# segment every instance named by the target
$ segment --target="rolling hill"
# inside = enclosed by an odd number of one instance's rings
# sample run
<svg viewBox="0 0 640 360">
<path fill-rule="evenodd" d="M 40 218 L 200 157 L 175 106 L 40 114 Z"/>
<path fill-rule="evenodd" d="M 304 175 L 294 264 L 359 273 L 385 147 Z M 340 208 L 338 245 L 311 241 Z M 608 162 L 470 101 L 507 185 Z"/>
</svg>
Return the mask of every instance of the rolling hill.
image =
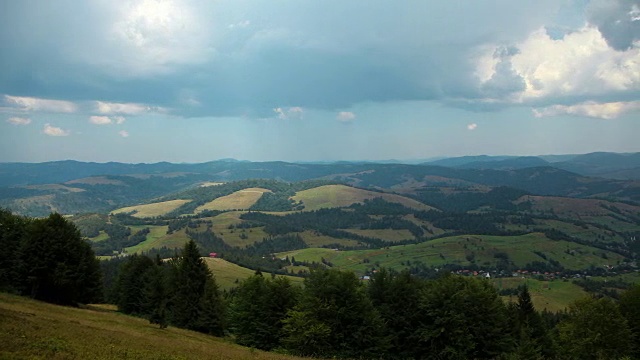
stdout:
<svg viewBox="0 0 640 360">
<path fill-rule="evenodd" d="M 326 185 L 298 192 L 291 198 L 295 201 L 300 201 L 305 205 L 304 210 L 316 210 L 324 208 L 347 207 L 355 203 L 361 203 L 365 200 L 370 200 L 376 198 L 381 198 L 389 202 L 397 203 L 410 208 L 418 210 L 430 210 L 434 208 L 409 198 L 393 194 L 370 191 L 349 186 L 341 185 Z"/>
</svg>

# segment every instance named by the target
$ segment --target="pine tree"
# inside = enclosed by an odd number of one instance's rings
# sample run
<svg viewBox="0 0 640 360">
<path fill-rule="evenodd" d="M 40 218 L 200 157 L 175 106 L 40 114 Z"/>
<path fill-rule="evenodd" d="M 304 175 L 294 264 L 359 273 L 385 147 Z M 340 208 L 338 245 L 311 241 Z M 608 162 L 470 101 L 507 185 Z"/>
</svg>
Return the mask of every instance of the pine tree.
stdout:
<svg viewBox="0 0 640 360">
<path fill-rule="evenodd" d="M 224 301 L 214 278 L 212 276 L 206 280 L 204 292 L 200 301 L 200 315 L 198 319 L 199 322 L 197 326 L 199 331 L 207 333 L 216 336 L 223 336 L 226 325 Z"/>
<path fill-rule="evenodd" d="M 149 320 L 151 324 L 157 324 L 161 328 L 166 328 L 168 324 L 167 313 L 167 301 L 168 295 L 163 264 L 157 262 L 145 272 L 144 281 L 145 285 L 144 290 L 144 308 Z"/>
<path fill-rule="evenodd" d="M 6 210 L 0 209 L 0 249 L 3 249 L 0 252 L 0 291 L 19 292 L 20 288 L 20 276 L 18 272 L 19 262 L 19 254 L 18 252 L 22 238 L 26 232 L 26 230 L 29 220 L 13 214 Z"/>
<path fill-rule="evenodd" d="M 121 266 L 116 283 L 116 304 L 121 312 L 128 314 L 132 314 L 143 315 L 147 313 L 145 289 L 149 280 L 146 275 L 148 270 L 154 267 L 153 261 L 149 258 L 145 256 L 135 254 L 128 257 L 126 262 Z"/>
<path fill-rule="evenodd" d="M 171 301 L 170 316 L 171 322 L 179 327 L 220 335 L 224 329 L 224 309 L 221 297 L 216 283 L 211 272 L 200 255 L 198 247 L 194 241 L 190 240 L 186 244 L 181 256 L 175 262 L 175 272 L 173 276 L 173 288 Z"/>
</svg>

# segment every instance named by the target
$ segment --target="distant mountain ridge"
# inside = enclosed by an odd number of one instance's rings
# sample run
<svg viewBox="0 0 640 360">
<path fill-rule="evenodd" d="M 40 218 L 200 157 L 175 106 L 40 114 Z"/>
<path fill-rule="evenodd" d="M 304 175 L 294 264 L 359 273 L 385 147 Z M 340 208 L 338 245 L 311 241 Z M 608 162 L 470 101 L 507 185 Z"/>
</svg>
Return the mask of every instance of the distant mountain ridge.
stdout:
<svg viewBox="0 0 640 360">
<path fill-rule="evenodd" d="M 359 168 L 363 171 L 372 166 L 381 165 L 414 165 L 400 161 L 392 160 L 377 162 L 366 161 L 356 162 L 352 161 L 305 163 L 275 161 L 263 162 L 239 161 L 232 158 L 200 163 L 171 163 L 167 162 L 130 164 L 117 162 L 99 163 L 70 160 L 38 163 L 0 163 L 0 186 L 21 186 L 37 184 L 56 184 L 91 176 L 144 174 L 189 173 L 214 175 L 221 179 L 234 180 L 263 177 L 288 181 L 298 181 L 331 175 L 344 170 L 348 171 Z M 583 175 L 625 180 L 640 179 L 640 153 L 622 154 L 616 153 L 599 152 L 581 155 L 510 156 L 490 156 L 486 155 L 455 157 L 420 163 L 419 165 L 455 168 L 505 170 L 549 166 Z"/>
<path fill-rule="evenodd" d="M 226 182 L 251 179 L 261 179 L 294 182 L 319 179 L 370 189 L 407 194 L 431 188 L 447 188 L 456 189 L 471 188 L 488 190 L 495 187 L 506 186 L 522 190 L 535 195 L 575 197 L 580 198 L 601 198 L 640 203 L 640 180 L 623 180 L 581 175 L 561 168 L 571 165 L 595 172 L 610 171 L 633 173 L 638 154 L 626 155 L 605 153 L 576 156 L 579 162 L 566 161 L 551 163 L 538 157 L 470 157 L 454 159 L 449 163 L 460 164 L 454 167 L 437 166 L 429 164 L 415 165 L 392 163 L 343 162 L 328 164 L 309 164 L 281 162 L 256 162 L 223 160 L 194 164 L 176 164 L 165 162 L 152 164 L 86 163 L 75 161 L 64 161 L 35 164 L 13 163 L 0 164 L 0 207 L 9 208 L 22 214 L 39 215 L 54 211 L 69 213 L 93 211 L 107 211 L 148 201 L 197 186 L 205 182 Z"/>
</svg>

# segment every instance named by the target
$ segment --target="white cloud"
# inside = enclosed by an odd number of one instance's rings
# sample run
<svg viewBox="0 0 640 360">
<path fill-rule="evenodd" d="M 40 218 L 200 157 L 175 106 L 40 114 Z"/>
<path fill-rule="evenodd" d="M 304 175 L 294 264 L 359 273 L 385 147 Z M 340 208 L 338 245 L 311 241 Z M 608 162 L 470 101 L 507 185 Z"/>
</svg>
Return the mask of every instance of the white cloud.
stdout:
<svg viewBox="0 0 640 360">
<path fill-rule="evenodd" d="M 92 124 L 99 125 L 107 125 L 112 123 L 112 121 L 109 117 L 105 116 L 90 116 L 89 120 Z"/>
<path fill-rule="evenodd" d="M 290 107 L 285 109 L 285 108 L 278 107 L 273 109 L 279 119 L 302 119 L 304 114 L 304 109 L 300 107 Z"/>
<path fill-rule="evenodd" d="M 476 129 L 478 125 L 475 123 L 470 123 L 472 124 L 468 124 L 467 127 L 468 130 L 472 131 Z"/>
<path fill-rule="evenodd" d="M 112 71 L 134 77 L 166 73 L 170 71 L 177 65 L 199 64 L 207 60 L 214 51 L 210 43 L 211 25 L 202 19 L 203 13 L 196 9 L 188 1 L 180 0 L 142 0 L 133 2 L 117 2 L 116 17 L 113 22 L 110 31 L 105 36 L 112 53 L 102 58 L 92 58 L 91 60 L 99 65 L 103 65 Z"/>
<path fill-rule="evenodd" d="M 603 103 L 589 102 L 573 105 L 555 105 L 533 110 L 534 116 L 539 117 L 545 117 L 563 115 L 585 116 L 589 117 L 605 119 L 613 119 L 625 113 L 637 111 L 640 111 L 640 101 L 632 101 L 630 102 L 617 102 Z"/>
<path fill-rule="evenodd" d="M 236 23 L 232 24 L 231 23 L 228 27 L 229 29 L 240 28 L 246 28 L 251 25 L 251 21 L 249 20 L 243 20 Z"/>
<path fill-rule="evenodd" d="M 20 108 L 21 110 L 32 111 L 52 112 L 67 113 L 72 113 L 77 110 L 77 106 L 73 103 L 68 101 L 45 99 L 30 97 L 23 97 L 4 95 L 5 102 L 14 107 Z"/>
<path fill-rule="evenodd" d="M 126 120 L 127 119 L 121 116 L 115 116 L 114 118 L 113 116 L 113 121 L 115 121 L 115 123 L 119 125 L 124 123 Z"/>
<path fill-rule="evenodd" d="M 341 111 L 343 112 L 339 112 L 336 117 L 337 120 L 343 122 L 350 122 L 355 120 L 357 118 L 356 117 L 355 113 L 351 112 Z"/>
<path fill-rule="evenodd" d="M 128 131 L 122 130 L 117 133 L 122 137 L 129 137 L 130 133 L 129 135 Z"/>
<path fill-rule="evenodd" d="M 134 103 L 112 103 L 108 102 L 96 101 L 95 108 L 99 113 L 104 114 L 125 114 L 132 115 L 139 114 L 156 110 L 160 110 L 142 104 Z"/>
<path fill-rule="evenodd" d="M 16 117 L 12 117 L 6 120 L 6 121 L 11 124 L 16 125 L 27 125 L 31 123 L 31 119 L 27 118 Z"/>
<path fill-rule="evenodd" d="M 48 123 L 46 124 L 45 124 L 43 129 L 43 133 L 49 136 L 67 136 L 71 133 L 67 130 L 63 130 L 62 128 L 52 126 Z"/>
<path fill-rule="evenodd" d="M 635 91 L 640 90 L 640 47 L 633 47 L 624 51 L 617 51 L 610 47 L 598 29 L 593 26 L 587 26 L 566 35 L 560 39 L 552 39 L 543 27 L 532 33 L 523 41 L 514 47 L 519 51 L 497 60 L 493 55 L 503 46 L 497 46 L 484 50 L 484 54 L 476 59 L 476 75 L 483 87 L 501 70 L 498 65 L 503 61 L 508 61 L 510 66 L 507 70 L 512 71 L 514 76 L 522 79 L 525 88 L 516 92 L 504 92 L 502 99 L 497 94 L 487 93 L 488 96 L 493 96 L 506 102 L 523 103 L 542 100 L 547 101 L 562 97 L 587 97 L 602 96 L 615 92 Z"/>
</svg>

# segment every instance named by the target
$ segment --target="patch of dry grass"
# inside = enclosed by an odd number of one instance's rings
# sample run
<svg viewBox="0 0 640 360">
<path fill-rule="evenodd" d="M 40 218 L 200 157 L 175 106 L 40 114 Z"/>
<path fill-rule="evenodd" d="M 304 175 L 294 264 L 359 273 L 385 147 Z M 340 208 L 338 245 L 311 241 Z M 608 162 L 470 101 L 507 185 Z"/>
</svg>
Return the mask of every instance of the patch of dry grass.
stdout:
<svg viewBox="0 0 640 360">
<path fill-rule="evenodd" d="M 164 215 L 170 212 L 191 201 L 192 200 L 173 200 L 155 203 L 126 207 L 119 209 L 113 211 L 114 214 L 123 213 L 129 213 L 135 211 L 133 216 L 139 218 L 152 217 Z"/>
<path fill-rule="evenodd" d="M 217 198 L 195 209 L 195 214 L 207 210 L 218 210 L 222 211 L 229 210 L 241 210 L 248 209 L 259 200 L 263 193 L 267 192 L 271 192 L 270 190 L 261 188 L 245 188 L 247 189 L 240 190 L 228 195 Z"/>
<path fill-rule="evenodd" d="M 415 200 L 402 196 L 394 194 L 382 193 L 340 185 L 326 185 L 298 192 L 292 199 L 296 201 L 302 201 L 305 206 L 304 210 L 316 210 L 324 208 L 339 207 L 346 207 L 356 203 L 361 203 L 368 199 L 381 198 L 387 201 L 401 204 L 407 207 L 419 210 L 429 210 L 433 208 Z"/>
</svg>

